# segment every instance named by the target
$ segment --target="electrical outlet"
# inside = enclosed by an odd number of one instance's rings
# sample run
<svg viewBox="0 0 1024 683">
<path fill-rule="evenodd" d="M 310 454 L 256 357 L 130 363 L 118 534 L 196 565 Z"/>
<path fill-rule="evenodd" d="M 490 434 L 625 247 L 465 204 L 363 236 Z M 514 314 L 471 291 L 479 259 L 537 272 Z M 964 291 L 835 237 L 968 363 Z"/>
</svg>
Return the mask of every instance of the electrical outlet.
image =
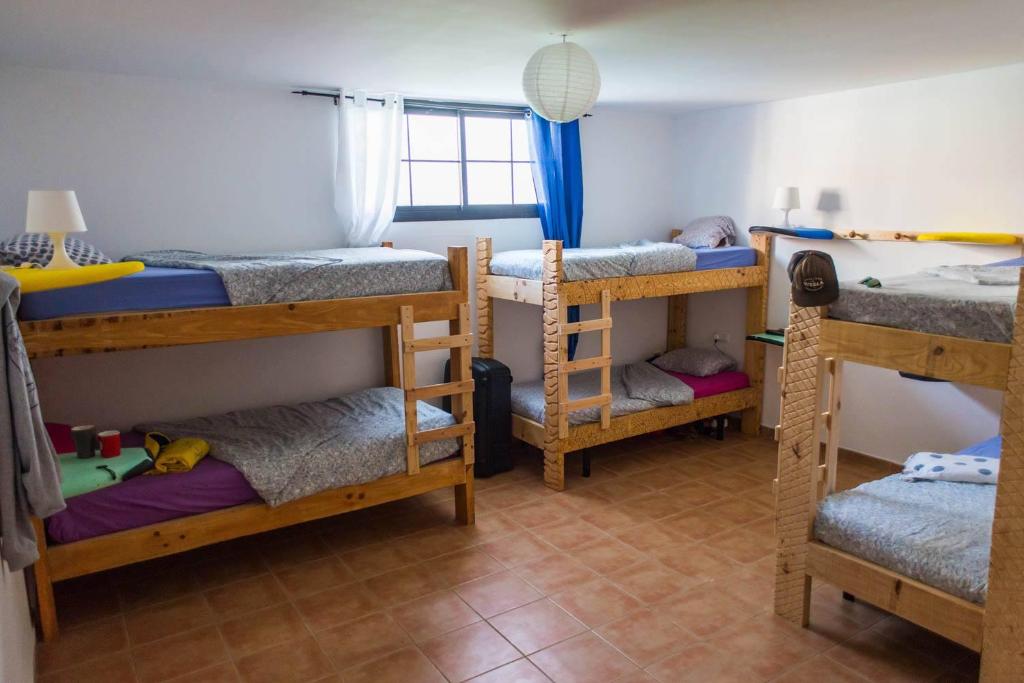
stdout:
<svg viewBox="0 0 1024 683">
<path fill-rule="evenodd" d="M 713 335 L 713 341 L 716 343 L 731 343 L 731 334 L 719 332 L 715 332 Z"/>
</svg>

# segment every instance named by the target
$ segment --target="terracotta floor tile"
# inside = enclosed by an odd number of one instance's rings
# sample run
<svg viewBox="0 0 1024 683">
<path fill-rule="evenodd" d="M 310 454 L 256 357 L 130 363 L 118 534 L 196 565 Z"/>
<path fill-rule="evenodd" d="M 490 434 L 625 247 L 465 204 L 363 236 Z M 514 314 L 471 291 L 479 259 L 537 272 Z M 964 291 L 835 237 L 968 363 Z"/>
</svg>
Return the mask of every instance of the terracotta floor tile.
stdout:
<svg viewBox="0 0 1024 683">
<path fill-rule="evenodd" d="M 358 584 L 350 584 L 321 591 L 295 600 L 295 605 L 304 620 L 313 631 L 319 631 L 366 615 L 380 608 L 382 603 L 364 587 Z"/>
<path fill-rule="evenodd" d="M 643 561 L 647 559 L 645 554 L 633 547 L 622 542 L 616 538 L 604 537 L 578 546 L 567 553 L 586 566 L 600 574 L 606 574 Z"/>
<path fill-rule="evenodd" d="M 649 560 L 642 563 L 633 565 L 609 574 L 607 578 L 631 595 L 648 604 L 660 602 L 676 594 L 689 589 L 700 583 L 700 581 L 680 574 L 653 560 Z"/>
<path fill-rule="evenodd" d="M 38 683 L 135 683 L 136 679 L 130 658 L 127 652 L 120 652 L 93 660 L 37 678 Z"/>
<path fill-rule="evenodd" d="M 661 491 L 683 483 L 689 480 L 689 477 L 673 467 L 665 465 L 631 475 L 628 478 L 632 481 L 648 487 L 653 491 Z M 678 456 L 670 455 L 669 458 L 673 465 L 678 459 Z"/>
<path fill-rule="evenodd" d="M 726 476 L 715 476 L 719 474 L 704 477 L 699 481 L 703 484 L 715 488 L 730 495 L 734 495 L 738 492 L 744 492 L 755 489 L 759 489 L 765 485 L 764 479 L 756 477 L 740 472 L 731 472 Z"/>
<path fill-rule="evenodd" d="M 331 556 L 308 562 L 293 565 L 275 571 L 277 579 L 288 595 L 295 597 L 305 595 L 349 583 L 355 580 L 355 574 L 337 557 Z"/>
<path fill-rule="evenodd" d="M 364 581 L 363 585 L 373 594 L 380 603 L 386 606 L 394 605 L 412 600 L 447 587 L 446 583 L 440 576 L 434 575 L 424 570 L 423 566 L 411 566 L 378 575 Z"/>
<path fill-rule="evenodd" d="M 516 573 L 544 594 L 552 594 L 580 584 L 597 576 L 594 572 L 575 559 L 566 554 L 554 554 L 542 559 L 514 568 Z"/>
<path fill-rule="evenodd" d="M 287 597 L 276 578 L 270 574 L 262 574 L 257 576 L 228 584 L 205 592 L 206 600 L 219 619 L 229 619 L 242 614 L 283 602 Z"/>
<path fill-rule="evenodd" d="M 694 641 L 694 636 L 675 625 L 669 618 L 655 610 L 643 609 L 599 628 L 594 631 L 642 668 L 680 649 L 686 644 Z"/>
<path fill-rule="evenodd" d="M 697 507 L 720 501 L 728 497 L 727 492 L 713 486 L 706 482 L 692 479 L 664 490 L 665 494 L 677 499 L 693 507 Z"/>
<path fill-rule="evenodd" d="M 627 451 L 608 458 L 601 458 L 594 463 L 595 468 L 599 468 L 605 471 L 622 476 L 626 476 L 652 469 L 658 466 L 657 462 L 641 454 L 633 453 Z"/>
<path fill-rule="evenodd" d="M 253 652 L 290 640 L 305 637 L 308 633 L 297 610 L 289 604 L 283 604 L 247 614 L 221 623 L 219 627 L 226 643 L 234 656 L 238 657 Z"/>
<path fill-rule="evenodd" d="M 287 642 L 238 659 L 236 666 L 242 678 L 246 683 L 304 683 L 321 679 L 333 672 L 330 660 L 325 656 L 317 642 L 312 638 L 306 638 L 302 640 Z"/>
<path fill-rule="evenodd" d="M 938 677 L 942 670 L 937 663 L 900 643 L 893 641 L 883 634 L 871 630 L 862 632 L 826 651 L 825 656 L 870 679 L 895 683 L 925 681 L 931 681 Z"/>
<path fill-rule="evenodd" d="M 754 530 L 743 527 L 735 527 L 704 541 L 704 545 L 739 563 L 751 563 L 774 554 L 776 547 L 776 543 L 773 537 L 764 533 L 758 533 Z"/>
<path fill-rule="evenodd" d="M 416 642 L 422 642 L 479 621 L 481 617 L 472 609 L 454 592 L 449 590 L 432 594 L 411 602 L 392 608 L 391 613 L 394 618 Z"/>
<path fill-rule="evenodd" d="M 502 510 L 533 501 L 538 499 L 540 495 L 533 486 L 517 483 L 500 486 L 489 487 L 477 493 L 476 500 L 484 508 L 490 510 Z"/>
<path fill-rule="evenodd" d="M 202 594 L 194 594 L 177 600 L 139 609 L 125 615 L 126 628 L 132 645 L 139 645 L 185 631 L 191 630 L 212 623 L 215 619 L 215 615 Z"/>
<path fill-rule="evenodd" d="M 541 541 L 529 532 L 523 531 L 503 537 L 498 541 L 483 544 L 480 549 L 506 566 L 511 567 L 539 559 L 555 552 L 555 548 Z"/>
<path fill-rule="evenodd" d="M 660 525 L 676 534 L 676 541 L 689 540 L 702 541 L 738 525 L 732 521 L 722 516 L 709 511 L 710 505 L 700 508 L 686 511 L 660 521 Z"/>
<path fill-rule="evenodd" d="M 746 683 L 761 680 L 755 673 L 742 664 L 745 658 L 733 652 L 716 649 L 702 643 L 685 646 L 682 650 L 650 666 L 646 670 L 658 680 L 667 683 Z"/>
<path fill-rule="evenodd" d="M 815 589 L 812 593 L 811 603 L 812 615 L 817 611 L 827 611 L 839 615 L 864 627 L 873 626 L 886 617 L 886 613 L 862 601 L 848 601 L 843 599 L 841 590 L 831 585 L 815 581 Z"/>
<path fill-rule="evenodd" d="M 450 681 L 463 681 L 501 666 L 520 657 L 520 653 L 486 622 L 479 622 L 438 638 L 428 641 L 421 646 L 424 653 Z"/>
<path fill-rule="evenodd" d="M 496 629 L 522 653 L 529 654 L 586 631 L 587 627 L 549 599 L 543 599 L 490 618 L 490 624 Z"/>
<path fill-rule="evenodd" d="M 650 487 L 634 480 L 621 478 L 593 485 L 588 487 L 588 491 L 593 494 L 603 497 L 609 501 L 615 503 L 621 502 L 632 497 L 652 492 Z"/>
<path fill-rule="evenodd" d="M 550 524 L 539 526 L 532 529 L 532 533 L 539 539 L 562 551 L 567 551 L 586 543 L 598 540 L 607 537 L 604 533 L 596 527 L 582 520 L 576 519 L 571 519 Z"/>
<path fill-rule="evenodd" d="M 505 571 L 455 587 L 456 593 L 478 613 L 487 618 L 534 601 L 542 597 L 541 593 L 510 571 Z"/>
<path fill-rule="evenodd" d="M 465 549 L 472 545 L 472 541 L 459 528 L 451 526 L 422 532 L 404 538 L 400 541 L 403 551 L 410 554 L 419 561 L 423 561 Z"/>
<path fill-rule="evenodd" d="M 670 523 L 645 522 L 645 523 L 625 529 L 615 531 L 613 535 L 623 542 L 634 547 L 643 552 L 649 552 L 655 548 L 678 543 L 684 541 L 690 542 L 690 538 L 676 531 Z"/>
<path fill-rule="evenodd" d="M 88 623 L 72 629 L 63 630 L 57 640 L 47 643 L 40 643 L 37 647 L 37 669 L 39 674 L 46 674 L 56 670 L 76 665 L 125 649 L 129 642 L 122 617 L 117 617 Z"/>
<path fill-rule="evenodd" d="M 863 677 L 851 670 L 824 656 L 817 656 L 797 666 L 775 679 L 774 683 L 868 683 L 869 679 Z"/>
<path fill-rule="evenodd" d="M 553 601 L 589 627 L 593 628 L 622 617 L 642 607 L 643 603 L 603 577 L 550 596 Z"/>
<path fill-rule="evenodd" d="M 649 519 L 654 520 L 663 519 L 679 513 L 691 508 L 690 504 L 677 498 L 664 493 L 650 493 L 635 497 L 618 504 L 617 508 L 627 513 L 633 513 L 645 516 Z"/>
<path fill-rule="evenodd" d="M 453 586 L 483 577 L 504 570 L 503 565 L 484 552 L 472 548 L 437 557 L 422 564 L 420 569 L 440 579 L 448 586 Z"/>
<path fill-rule="evenodd" d="M 550 500 L 542 500 L 534 503 L 529 503 L 504 510 L 504 514 L 514 522 L 524 527 L 529 528 L 571 519 L 575 514 L 569 509 Z"/>
<path fill-rule="evenodd" d="M 343 683 L 446 683 L 445 678 L 422 652 L 416 648 L 408 647 L 362 665 L 343 671 Z"/>
<path fill-rule="evenodd" d="M 155 574 L 148 577 L 131 579 L 127 581 L 118 582 L 117 587 L 124 609 L 130 610 L 158 603 L 177 599 L 192 593 L 199 592 L 200 586 L 190 568 L 182 571 L 172 571 Z"/>
<path fill-rule="evenodd" d="M 268 568 L 263 559 L 254 552 L 237 555 L 233 557 L 211 560 L 197 565 L 193 568 L 193 572 L 201 588 L 208 589 L 216 587 L 245 578 L 267 572 Z"/>
<path fill-rule="evenodd" d="M 723 651 L 744 652 L 744 664 L 764 679 L 775 677 L 818 654 L 818 650 L 803 639 L 795 639 L 786 622 L 775 617 L 750 620 L 725 629 L 715 634 L 709 641 Z"/>
<path fill-rule="evenodd" d="M 706 638 L 725 628 L 751 619 L 759 610 L 735 598 L 703 586 L 672 598 L 660 605 L 659 609 L 669 616 L 676 624 L 702 638 Z"/>
<path fill-rule="evenodd" d="M 477 511 L 475 525 L 461 528 L 462 533 L 475 543 L 480 544 L 490 542 L 521 530 L 521 527 L 501 512 L 485 512 Z"/>
<path fill-rule="evenodd" d="M 137 677 L 141 683 L 155 683 L 206 669 L 227 659 L 228 652 L 220 635 L 215 626 L 206 626 L 195 630 L 175 635 L 132 650 L 132 657 Z"/>
<path fill-rule="evenodd" d="M 322 558 L 332 553 L 330 546 L 318 536 L 313 534 L 308 534 L 294 538 L 258 546 L 258 552 L 271 569 L 279 569 L 287 566 Z"/>
<path fill-rule="evenodd" d="M 892 641 L 902 643 L 939 663 L 942 667 L 951 667 L 972 654 L 970 650 L 919 626 L 898 617 L 893 616 L 884 619 L 870 629 L 875 632 Z"/>
<path fill-rule="evenodd" d="M 521 659 L 513 662 L 471 679 L 472 683 L 551 683 L 549 679 L 527 659 Z"/>
<path fill-rule="evenodd" d="M 651 551 L 650 555 L 666 566 L 683 575 L 699 581 L 708 581 L 718 578 L 735 571 L 739 565 L 722 553 L 703 544 L 691 542 L 660 547 Z"/>
<path fill-rule="evenodd" d="M 357 578 L 365 578 L 385 573 L 416 563 L 417 559 L 401 542 L 395 541 L 371 546 L 342 554 L 341 558 Z"/>
<path fill-rule="evenodd" d="M 379 658 L 389 653 L 412 644 L 402 627 L 387 613 L 378 612 L 315 634 L 321 648 L 339 670 L 344 669 Z"/>
<path fill-rule="evenodd" d="M 121 609 L 118 593 L 114 583 L 104 574 L 81 577 L 68 581 L 63 581 L 53 585 L 56 603 L 60 606 L 60 627 L 64 629 L 105 618 L 113 617 L 120 613 Z"/>
<path fill-rule="evenodd" d="M 624 656 L 590 631 L 552 646 L 530 656 L 530 660 L 556 683 L 593 683 L 597 681 L 613 681 L 637 671 L 636 667 Z"/>
<path fill-rule="evenodd" d="M 237 672 L 236 665 L 232 662 L 228 661 L 217 664 L 170 679 L 165 683 L 242 683 L 242 679 Z"/>
<path fill-rule="evenodd" d="M 649 520 L 646 516 L 634 510 L 623 510 L 617 505 L 612 504 L 602 499 L 601 503 L 581 513 L 579 518 L 606 532 L 612 532 L 641 524 Z"/>
<path fill-rule="evenodd" d="M 716 475 L 720 474 L 724 468 L 713 459 L 695 457 L 691 458 L 683 458 L 671 466 L 685 476 L 692 479 Z"/>
</svg>

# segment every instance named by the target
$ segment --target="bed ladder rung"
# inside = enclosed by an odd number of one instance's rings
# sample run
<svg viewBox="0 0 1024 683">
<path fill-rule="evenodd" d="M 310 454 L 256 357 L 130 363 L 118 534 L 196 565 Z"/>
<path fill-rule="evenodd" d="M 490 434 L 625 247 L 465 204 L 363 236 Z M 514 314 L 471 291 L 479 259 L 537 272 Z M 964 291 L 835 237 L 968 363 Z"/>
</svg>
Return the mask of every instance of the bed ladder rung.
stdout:
<svg viewBox="0 0 1024 683">
<path fill-rule="evenodd" d="M 597 406 L 611 405 L 611 395 L 602 395 L 604 394 L 579 399 L 560 404 L 560 410 L 564 413 L 576 411 Z"/>
<path fill-rule="evenodd" d="M 475 423 L 461 423 L 446 427 L 427 430 L 415 433 L 412 437 L 413 445 L 419 446 L 424 444 L 449 438 L 464 437 L 468 437 L 473 435 L 475 431 Z"/>
<path fill-rule="evenodd" d="M 455 348 L 460 347 L 468 347 L 472 345 L 472 334 L 458 334 L 456 335 L 450 335 L 409 340 L 403 342 L 403 350 L 406 352 L 416 352 Z"/>
<path fill-rule="evenodd" d="M 416 401 L 465 393 L 472 393 L 474 390 L 474 380 L 466 380 L 464 381 L 442 383 L 422 386 L 408 391 L 408 399 Z"/>
<path fill-rule="evenodd" d="M 599 318 L 572 323 L 561 323 L 558 328 L 558 333 L 563 336 L 568 335 L 608 329 L 612 328 L 612 318 Z"/>
<path fill-rule="evenodd" d="M 611 367 L 612 363 L 612 358 L 608 356 L 596 356 L 594 357 L 565 362 L 560 364 L 559 370 L 564 373 L 574 373 L 598 368 Z"/>
</svg>

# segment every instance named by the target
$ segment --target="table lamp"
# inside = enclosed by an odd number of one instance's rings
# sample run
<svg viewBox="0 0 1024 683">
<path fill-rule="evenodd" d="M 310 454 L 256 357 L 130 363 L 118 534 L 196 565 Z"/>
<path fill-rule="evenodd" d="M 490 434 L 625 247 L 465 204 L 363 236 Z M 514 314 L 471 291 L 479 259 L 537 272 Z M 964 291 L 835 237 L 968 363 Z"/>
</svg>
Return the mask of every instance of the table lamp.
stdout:
<svg viewBox="0 0 1024 683">
<path fill-rule="evenodd" d="M 773 208 L 782 210 L 784 213 L 784 219 L 782 227 L 790 229 L 789 214 L 791 210 L 800 208 L 799 188 L 795 187 L 777 187 L 773 204 Z"/>
<path fill-rule="evenodd" d="M 66 233 L 85 232 L 87 229 L 74 191 L 34 190 L 28 193 L 26 228 L 26 233 L 47 233 L 53 245 L 53 257 L 44 268 L 53 270 L 78 268 L 79 266 L 69 258 L 65 246 Z"/>
</svg>

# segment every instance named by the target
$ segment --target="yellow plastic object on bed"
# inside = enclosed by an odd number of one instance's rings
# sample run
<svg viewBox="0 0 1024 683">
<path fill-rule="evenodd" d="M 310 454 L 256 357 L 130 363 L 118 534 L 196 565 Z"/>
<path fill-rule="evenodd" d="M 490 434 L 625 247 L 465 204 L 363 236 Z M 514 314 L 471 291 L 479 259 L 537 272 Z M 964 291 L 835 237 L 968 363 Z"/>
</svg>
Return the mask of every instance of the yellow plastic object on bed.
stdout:
<svg viewBox="0 0 1024 683">
<path fill-rule="evenodd" d="M 4 269 L 3 272 L 19 281 L 22 293 L 28 293 L 86 285 L 121 278 L 144 270 L 144 263 L 136 261 L 130 261 L 106 264 L 82 266 L 77 268 L 54 270 L 39 268 L 16 268 Z"/>
<path fill-rule="evenodd" d="M 917 234 L 916 240 L 921 241 L 961 242 L 982 244 L 1005 245 L 1021 244 L 1021 236 L 1005 233 L 979 232 L 930 232 Z"/>
<path fill-rule="evenodd" d="M 184 472 L 191 471 L 210 451 L 209 443 L 202 439 L 187 437 L 174 440 L 159 432 L 150 432 L 145 435 L 144 447 L 154 459 L 154 467 L 145 474 L 153 475 Z"/>
</svg>

